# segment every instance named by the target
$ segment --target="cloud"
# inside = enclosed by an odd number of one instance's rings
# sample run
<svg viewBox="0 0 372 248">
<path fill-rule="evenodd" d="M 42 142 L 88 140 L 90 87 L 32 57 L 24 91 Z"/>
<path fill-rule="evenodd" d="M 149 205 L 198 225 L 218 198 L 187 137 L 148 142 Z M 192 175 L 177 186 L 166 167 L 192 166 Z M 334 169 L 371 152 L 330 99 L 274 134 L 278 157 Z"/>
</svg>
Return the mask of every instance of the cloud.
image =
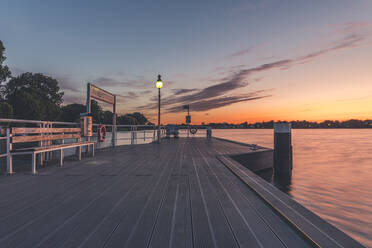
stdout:
<svg viewBox="0 0 372 248">
<path fill-rule="evenodd" d="M 186 104 L 190 104 L 195 106 L 195 111 L 203 111 L 233 104 L 239 102 L 261 99 L 265 97 L 269 97 L 269 95 L 258 95 L 263 93 L 262 91 L 258 92 L 254 92 L 255 96 L 242 96 L 238 95 L 232 96 L 226 96 L 227 94 L 231 94 L 231 92 L 248 86 L 249 84 L 248 80 L 256 81 L 257 77 L 252 77 L 257 74 L 276 69 L 283 70 L 287 70 L 296 65 L 301 64 L 308 63 L 319 56 L 323 56 L 331 52 L 348 48 L 353 48 L 361 45 L 364 40 L 368 37 L 364 34 L 357 34 L 355 33 L 347 35 L 340 40 L 332 43 L 327 47 L 298 57 L 278 60 L 270 63 L 266 63 L 252 68 L 242 69 L 233 68 L 234 71 L 228 76 L 220 79 L 221 82 L 197 91 L 198 92 L 191 91 L 187 92 L 187 89 L 175 89 L 175 91 L 180 93 L 167 97 L 162 100 L 162 104 L 168 107 L 168 112 L 179 112 L 179 106 Z M 155 109 L 157 105 L 156 99 L 152 99 L 154 102 L 138 107 L 142 109 Z M 189 93 L 190 92 L 195 92 L 191 94 L 183 95 L 185 93 Z"/>
<path fill-rule="evenodd" d="M 357 22 L 349 22 L 343 23 L 336 25 L 336 29 L 335 32 L 338 33 L 348 33 L 355 32 L 355 30 L 359 30 L 372 28 L 372 24 L 366 21 L 361 21 Z"/>
<path fill-rule="evenodd" d="M 138 98 L 139 96 L 136 92 L 130 91 L 129 92 L 125 92 L 127 93 L 123 95 L 124 94 L 116 94 L 118 97 L 124 100 L 133 99 L 131 100 Z"/>
<path fill-rule="evenodd" d="M 362 41 L 366 41 L 367 36 L 362 34 L 350 34 L 345 37 L 341 40 L 337 42 L 334 42 L 330 47 L 313 52 L 299 58 L 295 59 L 295 62 L 298 62 L 303 63 L 322 55 L 324 55 L 333 51 L 357 47 L 361 45 Z"/>
<path fill-rule="evenodd" d="M 153 93 L 153 90 L 143 90 L 145 91 L 141 91 L 140 94 L 143 95 Z"/>
<path fill-rule="evenodd" d="M 261 95 L 262 91 L 256 91 L 258 92 L 253 92 L 245 95 L 225 96 L 211 99 L 207 100 L 202 100 L 194 102 L 190 104 L 190 109 L 195 112 L 198 112 L 210 110 L 223 107 L 228 106 L 235 103 L 251 101 L 266 98 L 272 96 L 270 95 Z M 182 105 L 178 105 L 168 108 L 167 111 L 169 113 L 175 113 L 185 111 L 182 109 Z"/>
<path fill-rule="evenodd" d="M 173 94 L 176 95 L 181 95 L 192 92 L 199 90 L 195 88 L 191 89 L 182 89 L 178 88 L 176 89 L 172 89 Z"/>
<path fill-rule="evenodd" d="M 372 98 L 372 95 L 365 95 L 367 96 L 363 96 L 352 98 L 347 98 L 336 100 L 339 102 L 344 102 L 355 101 L 359 101 L 368 99 Z"/>
<path fill-rule="evenodd" d="M 248 54 L 249 54 L 255 50 L 256 50 L 257 46 L 251 46 L 247 48 L 242 50 L 238 51 L 226 56 L 225 59 L 232 59 L 238 57 L 244 56 Z"/>
<path fill-rule="evenodd" d="M 68 90 L 73 92 L 80 91 L 83 86 L 85 85 L 83 82 L 77 83 L 77 81 L 72 79 L 70 76 L 66 75 L 58 75 L 53 77 L 58 81 L 59 85 L 62 90 Z"/>
<path fill-rule="evenodd" d="M 114 88 L 121 87 L 126 87 L 130 88 L 143 89 L 151 87 L 153 83 L 152 81 L 148 80 L 143 77 L 138 76 L 134 79 L 124 80 L 119 80 L 114 78 L 103 76 L 105 77 L 101 77 L 91 80 L 91 81 L 98 86 L 105 87 L 110 87 Z"/>
</svg>

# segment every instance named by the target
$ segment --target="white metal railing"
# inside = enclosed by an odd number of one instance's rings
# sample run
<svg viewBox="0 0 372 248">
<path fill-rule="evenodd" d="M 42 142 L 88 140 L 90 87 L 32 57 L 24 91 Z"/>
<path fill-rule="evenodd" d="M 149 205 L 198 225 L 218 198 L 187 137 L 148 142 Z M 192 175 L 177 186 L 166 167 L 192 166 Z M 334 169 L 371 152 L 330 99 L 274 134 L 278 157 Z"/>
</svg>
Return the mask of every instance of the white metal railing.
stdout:
<svg viewBox="0 0 372 248">
<path fill-rule="evenodd" d="M 108 130 L 108 134 L 104 142 L 98 142 L 97 132 L 99 124 L 93 124 L 93 137 L 84 137 L 85 140 L 95 141 L 95 148 L 99 149 L 121 145 L 131 145 L 147 143 L 151 143 L 157 139 L 157 127 L 153 125 L 116 125 L 116 127 L 111 124 L 104 124 Z M 11 127 L 46 127 L 50 128 L 55 127 L 80 127 L 80 123 L 72 122 L 47 121 L 37 120 L 6 119 L 5 119 L 0 119 L 0 158 L 9 157 L 8 140 L 11 136 L 7 134 L 7 130 Z M 165 138 L 165 128 L 161 126 L 161 137 Z M 66 142 L 70 142 L 67 139 Z"/>
<path fill-rule="evenodd" d="M 158 136 L 157 135 L 158 130 L 156 125 L 120 125 L 104 124 L 106 127 L 108 132 L 104 142 L 99 142 L 98 137 L 98 128 L 100 124 L 95 123 L 93 126 L 93 135 L 90 137 L 83 137 L 83 140 L 92 141 L 96 142 L 95 149 L 99 149 L 124 145 L 131 145 L 149 143 L 156 141 Z M 49 121 L 35 120 L 7 119 L 0 119 L 0 158 L 8 157 L 9 160 L 9 149 L 8 145 L 10 140 L 11 135 L 9 135 L 9 128 L 14 127 L 38 127 L 42 128 L 49 127 L 47 128 L 73 127 L 80 127 L 80 123 L 72 122 Z M 188 126 L 177 126 L 181 137 L 208 136 L 208 131 L 211 133 L 210 127 L 203 125 L 192 125 Z M 161 138 L 166 138 L 166 126 L 161 126 Z M 44 141 L 39 144 L 42 145 L 51 145 L 52 141 Z M 194 135 L 190 131 L 194 130 L 197 129 L 197 131 Z M 70 155 L 74 154 L 71 150 Z M 66 139 L 67 143 L 71 141 Z M 49 157 L 49 153 L 45 155 Z M 65 139 L 61 142 L 64 143 Z M 50 157 L 52 157 L 51 153 Z"/>
</svg>

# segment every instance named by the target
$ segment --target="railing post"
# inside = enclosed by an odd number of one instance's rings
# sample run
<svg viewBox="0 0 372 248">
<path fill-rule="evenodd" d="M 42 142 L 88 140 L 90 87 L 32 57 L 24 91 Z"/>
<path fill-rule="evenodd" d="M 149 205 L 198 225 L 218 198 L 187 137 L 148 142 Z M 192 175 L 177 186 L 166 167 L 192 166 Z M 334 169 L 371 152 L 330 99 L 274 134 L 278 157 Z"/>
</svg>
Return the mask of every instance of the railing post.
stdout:
<svg viewBox="0 0 372 248">
<path fill-rule="evenodd" d="M 112 146 L 115 147 L 116 145 L 116 136 L 117 134 L 116 125 L 113 125 L 112 128 Z"/>
<path fill-rule="evenodd" d="M 138 129 L 136 125 L 135 129 L 136 143 L 134 144 L 137 144 L 138 143 L 137 136 Z"/>
<path fill-rule="evenodd" d="M 211 127 L 207 127 L 206 134 L 207 138 L 211 138 L 212 136 L 212 128 Z"/>
<path fill-rule="evenodd" d="M 6 142 L 7 142 L 7 172 L 8 174 L 12 174 L 13 173 L 12 158 L 11 152 L 12 148 L 11 137 L 10 128 L 7 128 L 6 132 L 7 136 Z"/>
<path fill-rule="evenodd" d="M 44 157 L 45 154 L 43 153 L 39 153 L 40 163 L 42 165 L 43 165 Z M 39 128 L 43 128 L 45 127 L 44 124 L 45 123 L 40 123 L 39 126 Z M 40 141 L 39 144 L 40 147 L 43 147 L 44 143 L 43 141 Z M 42 136 L 44 135 L 42 134 L 41 134 Z"/>
<path fill-rule="evenodd" d="M 132 125 L 131 127 L 131 143 L 133 146 L 134 142 L 134 132 L 133 131 L 134 127 Z"/>
</svg>

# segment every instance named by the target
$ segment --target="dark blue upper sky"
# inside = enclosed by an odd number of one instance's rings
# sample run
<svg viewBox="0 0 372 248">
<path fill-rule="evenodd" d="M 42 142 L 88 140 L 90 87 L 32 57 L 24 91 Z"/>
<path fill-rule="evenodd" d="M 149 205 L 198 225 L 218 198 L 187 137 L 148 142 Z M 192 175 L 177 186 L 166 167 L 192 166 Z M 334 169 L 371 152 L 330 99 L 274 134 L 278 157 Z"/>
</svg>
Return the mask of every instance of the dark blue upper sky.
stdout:
<svg viewBox="0 0 372 248">
<path fill-rule="evenodd" d="M 7 63 L 15 74 L 25 71 L 41 72 L 59 79 L 65 94 L 65 102 L 84 102 L 85 82 L 93 82 L 121 96 L 120 111 L 134 110 L 138 107 L 150 107 L 152 97 L 156 94 L 153 83 L 158 73 L 162 74 L 165 82 L 164 97 L 172 97 L 178 88 L 196 89 L 194 94 L 208 87 L 222 83 L 241 69 L 247 69 L 282 60 L 296 58 L 328 48 L 354 34 L 359 35 L 362 27 L 364 36 L 371 20 L 371 2 L 366 0 L 347 1 L 343 0 L 315 1 L 295 0 L 280 0 L 188 1 L 112 1 L 92 0 L 88 1 L 18 0 L 3 0 L 1 4 L 0 17 L 0 38 L 6 47 Z M 275 103 L 275 98 L 281 95 L 281 89 L 288 87 L 284 82 L 290 75 L 279 74 L 277 69 L 271 74 L 250 74 L 249 87 L 245 85 L 226 89 L 226 92 L 233 94 L 234 99 L 222 99 L 226 106 L 247 103 L 252 96 L 266 97 L 269 104 Z M 199 101 L 224 96 L 213 89 L 187 100 Z M 196 102 L 195 108 L 204 113 L 214 108 L 199 108 L 215 102 Z M 244 93 L 244 96 L 236 101 L 236 96 Z M 352 41 L 351 48 L 360 46 Z M 177 101 L 169 101 L 170 108 Z M 259 90 L 270 91 L 260 95 Z M 307 75 L 316 71 L 306 71 Z M 310 62 L 315 66 L 317 62 Z"/>
</svg>

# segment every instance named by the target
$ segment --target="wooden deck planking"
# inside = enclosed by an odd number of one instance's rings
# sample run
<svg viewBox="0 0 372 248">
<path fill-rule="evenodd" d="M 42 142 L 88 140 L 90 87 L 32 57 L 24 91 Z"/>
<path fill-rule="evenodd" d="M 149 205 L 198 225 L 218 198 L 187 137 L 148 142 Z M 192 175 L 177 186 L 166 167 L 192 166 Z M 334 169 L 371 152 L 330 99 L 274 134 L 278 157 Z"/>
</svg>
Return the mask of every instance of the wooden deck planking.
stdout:
<svg viewBox="0 0 372 248">
<path fill-rule="evenodd" d="M 211 175 L 206 178 L 213 184 L 215 191 L 219 196 L 218 198 L 221 205 L 225 210 L 226 217 L 230 220 L 232 228 L 236 234 L 236 238 L 243 247 L 249 246 L 248 245 L 256 247 L 266 247 L 275 245 L 275 247 L 284 247 L 281 241 L 263 221 L 255 211 L 246 199 L 243 198 L 241 194 L 237 189 L 239 186 L 232 188 L 231 180 L 225 176 L 227 171 L 222 172 L 224 169 L 222 164 L 213 156 L 208 156 L 206 152 L 204 155 L 201 151 L 201 147 L 195 145 L 195 153 L 199 153 L 196 157 L 202 157 L 198 163 L 206 165 L 203 167 L 208 167 Z M 245 189 L 246 190 L 245 186 L 239 185 Z M 210 160 L 208 162 L 207 155 Z"/>
<path fill-rule="evenodd" d="M 153 144 L 119 147 L 115 149 L 98 152 L 96 158 L 86 158 L 81 161 L 69 161 L 61 168 L 42 169 L 39 176 L 17 174 L 11 177 L 0 177 L 0 197 L 7 200 L 0 202 L 0 247 L 204 247 L 309 247 L 309 243 L 244 183 L 216 158 L 218 154 L 250 152 L 249 147 L 213 139 L 195 138 L 185 139 L 163 140 L 161 145 Z"/>
<path fill-rule="evenodd" d="M 206 143 L 199 144 L 200 150 L 210 155 L 204 158 L 209 161 L 209 164 L 213 166 L 213 170 L 216 176 L 219 176 L 221 183 L 225 185 L 230 191 L 228 192 L 235 192 L 239 198 L 243 197 L 248 204 L 250 209 L 254 210 L 257 216 L 258 216 L 270 227 L 272 231 L 281 241 L 286 247 L 296 247 L 299 243 L 303 243 L 303 238 L 299 236 L 297 232 L 289 225 L 283 224 L 283 221 L 280 216 L 271 210 L 253 191 L 246 187 L 246 185 L 239 180 L 231 180 L 231 176 L 234 177 L 234 176 L 227 173 L 227 168 L 224 166 L 220 166 L 216 161 L 215 153 L 225 154 L 218 149 L 223 148 L 223 151 L 229 153 L 234 153 L 234 146 L 227 142 L 221 144 L 221 147 L 212 149 L 208 149 L 208 144 Z M 302 247 L 312 247 L 307 243 L 302 245 Z"/>
</svg>

